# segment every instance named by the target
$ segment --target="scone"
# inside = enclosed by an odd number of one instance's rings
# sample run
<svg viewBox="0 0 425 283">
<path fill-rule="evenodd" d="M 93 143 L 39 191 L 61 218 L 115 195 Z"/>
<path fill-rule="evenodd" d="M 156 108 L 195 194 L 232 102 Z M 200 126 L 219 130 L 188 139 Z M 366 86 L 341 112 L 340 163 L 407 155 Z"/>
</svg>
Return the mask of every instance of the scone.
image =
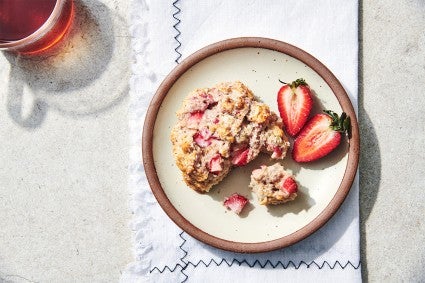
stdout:
<svg viewBox="0 0 425 283">
<path fill-rule="evenodd" d="M 171 139 L 173 146 L 173 153 L 178 167 L 182 172 L 183 177 L 188 186 L 200 192 L 208 192 L 213 186 L 221 181 L 226 176 L 233 166 L 243 166 L 258 156 L 260 152 L 270 153 L 272 158 L 281 159 L 285 157 L 289 144 L 286 136 L 283 131 L 281 122 L 276 114 L 272 112 L 267 105 L 256 100 L 252 92 L 243 84 L 239 81 L 222 83 L 210 88 L 203 88 L 194 90 L 184 99 L 182 107 L 177 113 L 178 122 L 171 131 Z"/>
<path fill-rule="evenodd" d="M 257 169 L 252 172 L 250 186 L 255 194 L 257 195 L 259 203 L 263 205 L 274 204 L 279 204 L 294 200 L 297 196 L 298 187 L 292 175 L 284 170 L 283 166 L 278 163 L 271 166 L 262 165 L 260 169 Z"/>
</svg>

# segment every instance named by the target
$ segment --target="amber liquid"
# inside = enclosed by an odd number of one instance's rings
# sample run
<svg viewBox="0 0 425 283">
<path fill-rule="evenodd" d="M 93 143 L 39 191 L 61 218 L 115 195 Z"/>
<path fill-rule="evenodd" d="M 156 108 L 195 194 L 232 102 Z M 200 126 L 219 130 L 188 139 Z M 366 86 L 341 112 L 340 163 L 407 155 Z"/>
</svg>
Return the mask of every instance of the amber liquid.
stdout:
<svg viewBox="0 0 425 283">
<path fill-rule="evenodd" d="M 24 39 L 31 35 L 42 27 L 44 23 L 48 20 L 54 10 L 57 0 L 0 0 L 0 42 L 11 42 Z M 49 30 L 45 32 L 41 38 L 37 38 L 28 44 L 16 48 L 17 51 L 25 53 L 38 52 L 46 49 L 53 45 L 61 39 L 68 28 L 72 18 L 72 0 L 68 0 L 65 4 L 58 19 L 53 26 Z"/>
</svg>

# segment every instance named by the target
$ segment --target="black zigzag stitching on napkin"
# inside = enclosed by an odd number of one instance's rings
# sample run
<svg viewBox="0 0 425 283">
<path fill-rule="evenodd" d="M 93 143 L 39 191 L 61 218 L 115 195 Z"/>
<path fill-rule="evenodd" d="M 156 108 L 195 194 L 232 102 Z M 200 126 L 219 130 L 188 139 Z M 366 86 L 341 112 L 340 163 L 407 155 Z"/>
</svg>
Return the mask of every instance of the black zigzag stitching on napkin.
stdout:
<svg viewBox="0 0 425 283">
<path fill-rule="evenodd" d="M 187 263 L 184 259 L 187 255 L 188 253 L 187 251 L 183 249 L 184 244 L 186 243 L 186 239 L 183 236 L 184 232 L 182 231 L 179 235 L 180 237 L 183 241 L 179 247 L 184 253 L 184 254 L 180 259 L 184 264 L 188 264 Z"/>
<path fill-rule="evenodd" d="M 183 230 L 179 235 L 180 237 L 183 241 L 179 247 L 184 253 L 184 254 L 180 259 L 181 262 L 184 262 L 182 263 L 186 265 L 181 269 L 181 273 L 185 276 L 185 279 L 182 281 L 180 282 L 182 283 L 186 282 L 188 279 L 188 275 L 184 273 L 184 269 L 187 267 L 189 262 L 185 261 L 185 257 L 187 256 L 188 252 L 183 247 L 186 242 L 186 240 L 183 236 L 184 232 Z"/>
<path fill-rule="evenodd" d="M 178 27 L 181 22 L 181 21 L 178 17 L 179 13 L 180 15 L 181 10 L 177 5 L 180 0 L 175 0 L 172 5 L 174 6 L 176 10 L 174 14 L 173 13 L 173 17 L 176 21 L 176 22 L 173 26 L 173 27 L 177 32 L 177 33 L 174 37 L 174 38 L 177 43 L 178 44 L 176 48 L 174 49 L 177 54 L 177 58 L 175 60 L 176 63 L 179 64 L 179 61 L 182 56 L 182 55 L 179 50 L 182 45 L 179 39 L 181 33 Z"/>
<path fill-rule="evenodd" d="M 170 266 L 166 265 L 161 269 L 156 266 L 152 268 L 149 272 L 150 273 L 154 273 L 152 272 L 156 271 L 160 273 L 162 273 L 166 271 L 167 269 L 169 272 L 173 272 L 176 271 L 178 267 L 183 268 L 185 268 L 180 264 L 179 263 L 177 264 L 173 267 L 168 267 Z"/>
<path fill-rule="evenodd" d="M 263 263 L 256 259 L 253 263 L 250 263 L 246 260 L 239 260 L 235 258 L 229 261 L 223 258 L 218 261 L 212 259 L 208 262 L 201 260 L 195 263 L 185 260 L 188 254 L 188 251 L 184 249 L 184 246 L 187 241 L 184 237 L 184 232 L 182 231 L 179 235 L 182 240 L 182 242 L 179 248 L 184 253 L 180 260 L 182 264 L 178 263 L 172 268 L 167 265 L 161 269 L 155 267 L 149 272 L 151 273 L 155 271 L 162 273 L 167 270 L 170 272 L 175 272 L 180 266 L 180 271 L 185 277 L 181 283 L 183 283 L 187 281 L 189 277 L 184 271 L 190 266 L 196 268 L 201 265 L 207 268 L 212 265 L 218 266 L 225 265 L 229 267 L 236 265 L 240 266 L 244 265 L 251 268 L 258 267 L 262 269 L 267 268 L 281 268 L 286 269 L 291 268 L 298 269 L 302 266 L 309 268 L 313 265 L 319 269 L 328 268 L 332 270 L 336 268 L 344 269 L 350 267 L 356 270 L 360 268 L 361 262 L 359 261 L 357 265 L 348 260 L 345 264 L 337 260 L 332 264 L 327 261 L 324 261 L 320 264 L 314 261 L 312 261 L 309 263 L 302 261 L 297 264 L 292 261 L 290 261 L 285 264 L 281 261 L 273 263 L 269 260 L 267 260 Z"/>
<path fill-rule="evenodd" d="M 161 269 L 157 267 L 156 266 L 151 269 L 150 272 L 151 273 L 155 271 L 161 273 L 165 272 L 167 270 L 170 272 L 175 272 L 180 266 L 180 271 L 185 277 L 185 279 L 181 282 L 183 282 L 187 281 L 188 277 L 183 271 L 187 266 L 189 264 L 184 259 L 187 255 L 188 253 L 183 247 L 186 242 L 186 240 L 183 236 L 183 232 L 184 234 L 183 230 L 179 235 L 179 237 L 183 240 L 179 248 L 183 253 L 183 255 L 180 259 L 180 261 L 184 264 L 177 263 L 174 267 L 170 267 L 167 265 L 166 265 Z"/>
<path fill-rule="evenodd" d="M 319 264 L 314 261 L 309 263 L 302 261 L 297 265 L 293 261 L 289 261 L 286 265 L 281 261 L 277 261 L 274 265 L 269 259 L 264 263 L 262 263 L 258 260 L 256 260 L 252 263 L 250 263 L 246 260 L 242 260 L 232 259 L 230 262 L 223 258 L 218 262 L 212 259 L 207 263 L 202 260 L 198 261 L 197 263 L 193 263 L 189 261 L 183 270 L 187 268 L 187 266 L 191 265 L 195 268 L 202 264 L 203 266 L 208 267 L 211 265 L 220 266 L 224 264 L 230 267 L 236 264 L 236 265 L 240 266 L 245 265 L 251 267 L 258 267 L 262 269 L 269 267 L 274 269 L 280 267 L 284 269 L 287 269 L 291 267 L 298 269 L 302 266 L 309 268 L 314 265 L 319 269 L 323 269 L 327 266 L 331 269 L 335 269 L 338 265 L 342 270 L 349 266 L 355 269 L 360 268 L 360 262 L 356 265 L 348 261 L 344 265 L 337 260 L 332 266 L 329 262 L 325 261 Z"/>
</svg>

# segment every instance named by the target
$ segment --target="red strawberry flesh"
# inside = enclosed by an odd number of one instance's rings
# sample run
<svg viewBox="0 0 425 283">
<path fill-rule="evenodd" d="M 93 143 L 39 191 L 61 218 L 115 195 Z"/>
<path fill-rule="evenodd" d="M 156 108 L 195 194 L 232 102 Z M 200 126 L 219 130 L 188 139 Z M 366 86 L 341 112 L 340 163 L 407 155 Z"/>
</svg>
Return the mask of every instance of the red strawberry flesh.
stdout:
<svg viewBox="0 0 425 283">
<path fill-rule="evenodd" d="M 245 149 L 240 149 L 233 152 L 232 157 L 232 164 L 236 166 L 242 166 L 247 164 L 248 162 L 249 148 Z"/>
<path fill-rule="evenodd" d="M 197 111 L 190 113 L 188 120 L 189 125 L 193 126 L 197 126 L 200 122 L 203 116 L 204 112 L 202 111 Z"/>
<path fill-rule="evenodd" d="M 273 152 L 271 156 L 271 158 L 276 159 L 281 157 L 282 155 L 282 149 L 280 147 L 276 146 L 275 146 L 273 150 Z"/>
<path fill-rule="evenodd" d="M 200 135 L 206 140 L 207 140 L 212 136 L 212 132 L 207 128 L 204 128 L 200 130 Z"/>
<path fill-rule="evenodd" d="M 282 86 L 278 93 L 277 100 L 278 105 L 278 109 L 286 130 L 288 134 L 295 137 L 305 124 L 306 123 L 312 108 L 313 102 L 310 89 L 303 79 L 299 79 L 289 84 Z"/>
<path fill-rule="evenodd" d="M 209 163 L 209 170 L 210 172 L 215 174 L 221 172 L 222 170 L 221 162 L 222 164 L 222 159 L 221 155 L 217 153 L 213 158 L 212 157 Z"/>
<path fill-rule="evenodd" d="M 205 137 L 199 132 L 197 132 L 193 137 L 194 141 L 201 147 L 206 147 L 210 145 L 212 141 L 212 138 L 205 139 Z"/>
<path fill-rule="evenodd" d="M 307 162 L 319 159 L 325 156 L 335 149 L 339 144 L 341 140 L 341 132 L 332 129 L 331 125 L 333 122 L 333 118 L 326 114 L 317 114 L 310 120 L 300 133 L 295 140 L 292 155 L 293 159 L 298 162 Z"/>
<path fill-rule="evenodd" d="M 237 214 L 240 214 L 243 209 L 248 202 L 248 199 L 243 196 L 236 193 L 225 199 L 224 204 L 224 206 L 231 210 Z"/>
<path fill-rule="evenodd" d="M 289 177 L 285 179 L 283 183 L 282 188 L 290 194 L 295 193 L 298 191 L 298 188 L 297 184 L 292 177 Z"/>
</svg>

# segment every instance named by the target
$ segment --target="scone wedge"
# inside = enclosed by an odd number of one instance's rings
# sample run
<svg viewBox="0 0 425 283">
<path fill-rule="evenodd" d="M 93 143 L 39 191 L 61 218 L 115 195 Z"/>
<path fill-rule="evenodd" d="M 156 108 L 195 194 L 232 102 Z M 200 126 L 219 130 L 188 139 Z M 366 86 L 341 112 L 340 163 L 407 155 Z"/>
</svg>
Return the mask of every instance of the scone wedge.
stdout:
<svg viewBox="0 0 425 283">
<path fill-rule="evenodd" d="M 173 152 L 178 168 L 182 171 L 183 178 L 187 185 L 196 191 L 207 192 L 227 175 L 232 167 L 245 165 L 257 157 L 260 152 L 265 152 L 275 159 L 283 159 L 289 147 L 288 139 L 282 129 L 282 124 L 277 115 L 265 104 L 257 100 L 251 91 L 242 83 L 238 81 L 221 83 L 213 87 L 196 89 L 185 98 L 182 106 L 177 113 L 178 122 L 171 131 L 171 141 L 173 145 Z"/>
</svg>

